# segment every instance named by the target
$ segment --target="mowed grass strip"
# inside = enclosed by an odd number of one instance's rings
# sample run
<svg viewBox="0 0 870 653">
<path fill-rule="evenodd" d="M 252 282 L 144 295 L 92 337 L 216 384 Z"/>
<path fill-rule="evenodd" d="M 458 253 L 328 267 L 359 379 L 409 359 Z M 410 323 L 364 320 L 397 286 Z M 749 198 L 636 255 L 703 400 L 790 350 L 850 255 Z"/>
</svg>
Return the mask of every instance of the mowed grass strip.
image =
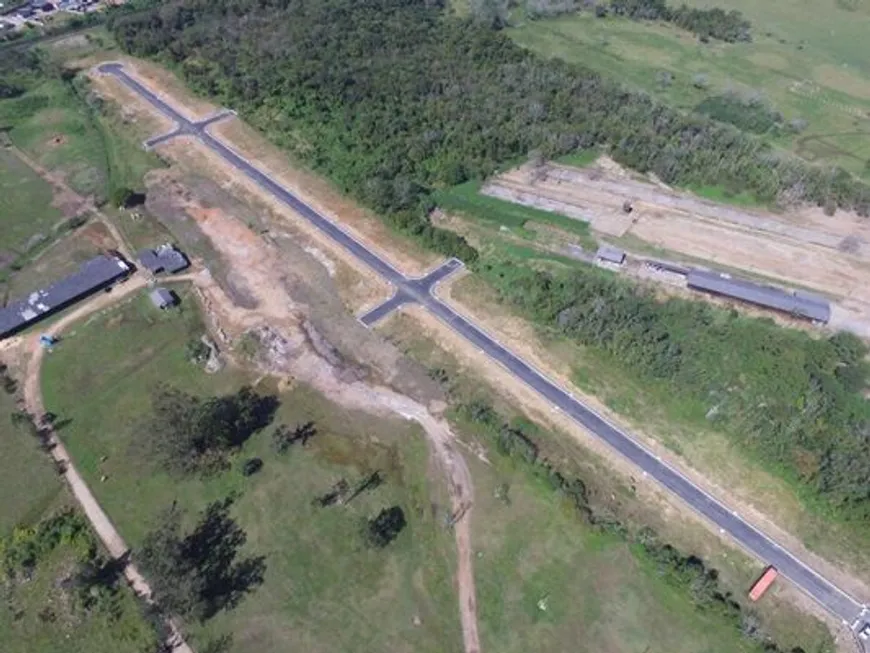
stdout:
<svg viewBox="0 0 870 653">
<path fill-rule="evenodd" d="M 19 254 L 27 250 L 32 238 L 39 235 L 48 238 L 55 227 L 63 218 L 61 211 L 52 205 L 52 187 L 12 152 L 5 149 L 0 149 L 0 269 L 4 264 L 4 252 Z"/>
<path fill-rule="evenodd" d="M 39 450 L 37 440 L 25 428 L 14 426 L 10 417 L 17 409 L 13 397 L 0 390 L 0 498 L 0 538 L 8 536 L 16 525 L 33 525 L 51 508 L 64 501 L 62 480 L 55 470 L 47 454 Z"/>
<path fill-rule="evenodd" d="M 451 579 L 454 554 L 452 532 L 443 525 L 449 505 L 438 474 L 430 478 L 428 450 L 421 433 L 402 420 L 387 420 L 346 411 L 302 385 L 280 395 L 281 405 L 276 422 L 292 426 L 313 420 L 319 432 L 305 448 L 297 446 L 281 457 L 271 451 L 269 429 L 248 441 L 229 472 L 206 478 L 173 479 L 151 465 L 140 446 L 141 424 L 148 414 L 151 388 L 163 382 L 199 395 L 229 392 L 252 379 L 231 367 L 211 376 L 187 360 L 185 345 L 204 331 L 193 297 L 179 287 L 182 303 L 178 311 L 157 311 L 144 294 L 71 330 L 45 363 L 43 385 L 47 407 L 72 422 L 60 432 L 87 481 L 128 542 L 136 547 L 162 511 L 175 501 L 192 515 L 210 501 L 236 493 L 234 514 L 249 536 L 249 551 L 266 556 L 266 582 L 231 612 L 220 615 L 203 627 L 190 626 L 196 646 L 222 634 L 233 633 L 233 651 L 241 653 L 282 653 L 287 650 L 326 651 L 452 651 L 461 649 L 458 613 Z M 367 520 L 391 504 L 403 507 L 408 526 L 388 548 L 379 552 L 364 546 L 361 531 Z M 375 469 L 381 471 L 387 483 L 343 506 L 317 507 L 311 503 L 343 478 L 352 484 Z M 256 456 L 266 461 L 263 470 L 245 479 L 238 469 L 243 459 Z M 275 391 L 267 382 L 260 391 Z"/>
<path fill-rule="evenodd" d="M 499 226 L 525 231 L 528 223 L 536 223 L 553 226 L 576 236 L 579 242 L 588 247 L 595 247 L 595 241 L 586 222 L 558 214 L 530 207 L 482 194 L 480 182 L 471 181 L 435 193 L 434 198 L 439 207 L 448 212 L 455 212 Z"/>
</svg>

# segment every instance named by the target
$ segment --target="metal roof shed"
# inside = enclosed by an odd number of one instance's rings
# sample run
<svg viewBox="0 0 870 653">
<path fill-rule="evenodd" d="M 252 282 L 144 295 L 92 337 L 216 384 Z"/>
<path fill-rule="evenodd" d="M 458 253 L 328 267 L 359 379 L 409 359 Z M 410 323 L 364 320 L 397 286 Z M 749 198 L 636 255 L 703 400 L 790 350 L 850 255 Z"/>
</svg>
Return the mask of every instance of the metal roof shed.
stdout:
<svg viewBox="0 0 870 653">
<path fill-rule="evenodd" d="M 625 253 L 623 250 L 607 245 L 601 245 L 596 252 L 596 258 L 621 265 L 624 261 L 625 257 Z"/>
<path fill-rule="evenodd" d="M 109 285 L 129 273 L 130 267 L 126 261 L 115 256 L 100 255 L 83 263 L 76 273 L 29 294 L 26 298 L 15 301 L 0 309 L 0 337 L 8 336 L 54 312 Z"/>
<path fill-rule="evenodd" d="M 177 304 L 177 296 L 171 291 L 163 287 L 159 287 L 153 290 L 152 290 L 149 296 L 153 304 L 158 308 L 162 310 Z"/>
<path fill-rule="evenodd" d="M 806 319 L 826 323 L 830 320 L 830 305 L 826 300 L 803 293 L 790 292 L 777 288 L 754 283 L 725 274 L 711 271 L 692 269 L 687 276 L 687 284 L 690 288 L 732 298 Z"/>
</svg>

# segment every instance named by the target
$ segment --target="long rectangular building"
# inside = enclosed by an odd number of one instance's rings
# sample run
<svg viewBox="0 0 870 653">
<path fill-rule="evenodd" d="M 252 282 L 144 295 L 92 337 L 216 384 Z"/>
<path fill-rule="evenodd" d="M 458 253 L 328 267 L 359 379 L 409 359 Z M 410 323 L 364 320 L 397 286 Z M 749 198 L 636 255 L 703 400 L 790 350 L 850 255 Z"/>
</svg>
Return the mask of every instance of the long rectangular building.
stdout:
<svg viewBox="0 0 870 653">
<path fill-rule="evenodd" d="M 129 274 L 132 267 L 122 258 L 112 255 L 100 255 L 83 263 L 77 272 L 42 289 L 30 293 L 26 298 L 14 301 L 0 308 L 0 338 L 8 337 L 55 312 L 106 287 Z"/>
<path fill-rule="evenodd" d="M 692 268 L 687 275 L 687 284 L 690 288 L 738 300 L 798 317 L 827 324 L 830 319 L 830 303 L 825 299 L 797 291 L 787 291 L 779 288 L 758 284 L 723 273 Z"/>
</svg>

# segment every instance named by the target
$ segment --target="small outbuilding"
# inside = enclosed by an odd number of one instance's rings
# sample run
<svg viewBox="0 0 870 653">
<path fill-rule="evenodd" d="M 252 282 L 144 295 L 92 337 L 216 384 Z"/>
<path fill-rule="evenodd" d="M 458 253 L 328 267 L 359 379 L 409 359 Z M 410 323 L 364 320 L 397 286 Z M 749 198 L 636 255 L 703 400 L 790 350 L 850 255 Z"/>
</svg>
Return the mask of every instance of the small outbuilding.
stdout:
<svg viewBox="0 0 870 653">
<path fill-rule="evenodd" d="M 149 296 L 154 306 L 162 310 L 173 306 L 178 303 L 178 297 L 171 291 L 162 287 L 158 287 L 151 291 Z"/>
<path fill-rule="evenodd" d="M 622 265 L 625 259 L 625 253 L 623 250 L 607 245 L 601 245 L 596 252 L 596 259 L 612 263 L 619 265 Z"/>
</svg>

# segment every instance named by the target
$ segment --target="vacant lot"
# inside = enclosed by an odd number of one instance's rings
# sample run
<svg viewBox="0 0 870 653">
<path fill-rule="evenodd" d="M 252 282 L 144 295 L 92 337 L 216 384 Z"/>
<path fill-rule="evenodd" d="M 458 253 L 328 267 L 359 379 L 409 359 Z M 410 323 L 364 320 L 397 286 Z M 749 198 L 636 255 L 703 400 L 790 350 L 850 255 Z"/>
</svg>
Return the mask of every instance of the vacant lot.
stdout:
<svg viewBox="0 0 870 653">
<path fill-rule="evenodd" d="M 8 150 L 0 150 L 0 269 L 5 267 L 4 260 L 26 251 L 51 234 L 53 229 L 62 217 L 61 211 L 52 204 L 52 188 L 12 152 Z"/>
<path fill-rule="evenodd" d="M 555 650 L 583 650 L 736 650 L 750 646 L 716 616 L 696 613 L 685 591 L 662 580 L 657 569 L 618 537 L 592 531 L 580 523 L 572 508 L 558 499 L 542 479 L 532 479 L 517 463 L 507 459 L 460 412 L 452 411 L 472 450 L 487 457 L 487 464 L 468 453 L 476 488 L 474 531 L 481 631 L 488 651 Z M 505 420 L 533 434 L 542 456 L 557 463 L 565 474 L 578 473 L 587 486 L 591 504 L 635 528 L 652 525 L 670 542 L 686 551 L 696 552 L 719 571 L 724 588 L 740 597 L 762 566 L 709 536 L 705 528 L 686 518 L 649 488 L 614 473 L 611 464 L 591 451 L 577 447 L 566 436 L 549 433 L 527 421 L 510 391 L 481 372 L 478 363 L 452 347 L 442 348 L 413 316 L 398 314 L 378 329 L 416 360 L 429 367 L 447 388 L 453 403 L 481 401 L 494 406 Z M 782 584 L 757 607 L 764 627 L 785 646 L 802 645 L 806 651 L 826 651 L 830 640 L 822 624 L 799 613 L 788 601 L 794 598 Z"/>
<path fill-rule="evenodd" d="M 537 169 L 527 166 L 506 173 L 490 181 L 484 188 L 485 192 L 536 207 L 545 207 L 588 220 L 593 231 L 606 234 L 610 240 L 638 254 L 650 254 L 667 259 L 712 265 L 753 274 L 790 285 L 810 289 L 841 301 L 844 318 L 852 321 L 854 330 L 863 335 L 870 331 L 870 294 L 867 290 L 870 274 L 870 232 L 866 219 L 844 211 L 828 217 L 816 208 L 804 208 L 778 213 L 724 205 L 633 178 L 604 157 L 594 165 L 582 169 L 552 163 Z M 633 211 L 628 215 L 621 210 L 626 200 L 632 201 Z M 506 213 L 505 222 L 509 225 L 513 215 Z M 839 321 L 835 328 L 844 328 Z"/>
<path fill-rule="evenodd" d="M 752 23 L 753 42 L 733 44 L 714 42 L 704 44 L 689 32 L 668 25 L 612 18 L 596 19 L 591 11 L 556 19 L 527 21 L 516 15 L 516 26 L 508 31 L 518 43 L 543 54 L 586 65 L 683 108 L 693 108 L 708 97 L 732 90 L 748 96 L 759 95 L 774 109 L 784 113 L 785 121 L 804 120 L 808 125 L 800 133 L 780 136 L 774 140 L 813 162 L 838 164 L 856 173 L 867 174 L 866 162 L 870 156 L 870 119 L 866 106 L 870 95 L 870 74 L 866 69 L 866 34 L 870 26 L 867 4 L 840 0 L 788 0 L 761 3 L 750 0 L 694 0 L 690 5 L 740 9 Z"/>
<path fill-rule="evenodd" d="M 261 474 L 245 480 L 236 469 L 207 480 L 192 479 L 177 483 L 145 463 L 137 446 L 138 427 L 148 410 L 150 389 L 162 381 L 195 393 L 217 393 L 235 388 L 247 378 L 231 370 L 209 376 L 186 359 L 185 344 L 203 332 L 195 302 L 182 291 L 182 305 L 178 312 L 159 313 L 143 296 L 68 333 L 63 344 L 44 364 L 45 403 L 72 422 L 61 433 L 84 475 L 126 538 L 136 546 L 159 512 L 176 500 L 191 511 L 232 491 L 240 494 L 235 511 L 250 536 L 251 549 L 267 555 L 267 582 L 236 611 L 209 624 L 208 633 L 232 632 L 238 651 L 283 651 L 303 646 L 308 650 L 369 651 L 373 650 L 424 651 L 456 650 L 459 641 L 458 613 L 450 581 L 453 536 L 442 525 L 447 504 L 438 489 L 427 480 L 427 451 L 421 436 L 403 422 L 385 421 L 345 411 L 303 387 L 282 393 L 278 421 L 294 425 L 314 420 L 319 433 L 306 449 L 295 449 L 280 459 L 271 453 L 267 432 L 247 442 L 243 457 L 258 455 L 267 462 Z M 377 553 L 364 547 L 357 532 L 365 517 L 394 502 L 403 505 L 411 525 L 390 550 Z M 383 471 L 387 484 L 343 507 L 313 508 L 311 501 L 343 477 L 352 483 L 373 470 Z"/>
</svg>

